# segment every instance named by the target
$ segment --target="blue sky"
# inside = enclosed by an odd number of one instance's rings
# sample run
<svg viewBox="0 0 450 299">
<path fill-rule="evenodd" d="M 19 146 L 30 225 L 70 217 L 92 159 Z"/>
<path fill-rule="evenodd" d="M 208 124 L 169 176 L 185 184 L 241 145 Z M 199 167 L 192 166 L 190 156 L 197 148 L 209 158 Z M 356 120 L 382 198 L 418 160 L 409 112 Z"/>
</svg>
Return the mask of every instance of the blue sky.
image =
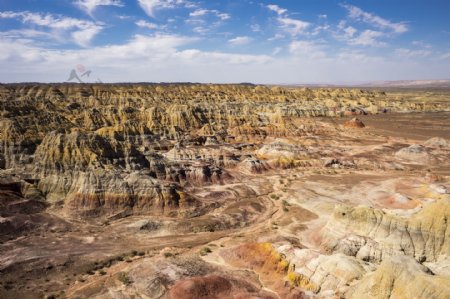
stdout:
<svg viewBox="0 0 450 299">
<path fill-rule="evenodd" d="M 59 82 L 67 80 L 72 68 L 84 82 L 130 82 L 175 82 L 179 81 L 228 83 L 233 82 L 278 83 L 345 83 L 387 80 L 450 79 L 450 0 L 395 0 L 349 1 L 315 0 L 282 1 L 232 0 L 212 1 L 176 0 L 0 0 L 0 82 L 36 81 L 41 82 Z M 80 76 L 87 70 L 91 71 L 90 76 Z"/>
</svg>

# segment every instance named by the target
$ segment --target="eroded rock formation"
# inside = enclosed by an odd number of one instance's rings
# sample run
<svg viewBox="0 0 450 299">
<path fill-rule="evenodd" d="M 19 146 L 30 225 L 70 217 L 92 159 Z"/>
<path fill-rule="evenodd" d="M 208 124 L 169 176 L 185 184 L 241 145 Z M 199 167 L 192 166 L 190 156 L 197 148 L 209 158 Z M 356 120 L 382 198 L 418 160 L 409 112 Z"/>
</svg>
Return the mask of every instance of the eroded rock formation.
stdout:
<svg viewBox="0 0 450 299">
<path fill-rule="evenodd" d="M 272 87 L 247 84 L 225 85 L 201 84 L 0 84 L 0 297 L 11 298 L 283 298 L 403 298 L 448 298 L 450 210 L 448 166 L 450 162 L 450 148 L 445 129 L 449 117 L 446 113 L 414 114 L 412 123 L 421 128 L 411 131 L 409 113 L 449 110 L 449 101 L 428 98 L 354 89 Z"/>
</svg>

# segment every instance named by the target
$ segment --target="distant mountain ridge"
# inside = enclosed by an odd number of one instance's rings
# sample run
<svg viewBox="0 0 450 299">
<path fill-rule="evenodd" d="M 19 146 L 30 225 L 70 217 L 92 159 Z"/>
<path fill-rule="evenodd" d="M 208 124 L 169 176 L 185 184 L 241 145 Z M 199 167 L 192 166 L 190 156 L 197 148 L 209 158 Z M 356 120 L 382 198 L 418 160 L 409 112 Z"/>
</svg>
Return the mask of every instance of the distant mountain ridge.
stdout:
<svg viewBox="0 0 450 299">
<path fill-rule="evenodd" d="M 442 79 L 438 80 L 409 80 L 387 81 L 377 81 L 360 84 L 355 85 L 357 86 L 368 87 L 395 87 L 414 88 L 431 87 L 435 88 L 439 87 L 442 88 L 446 88 L 446 87 L 450 88 L 450 79 Z"/>
<path fill-rule="evenodd" d="M 385 88 L 413 88 L 417 89 L 426 88 L 450 88 L 450 79 L 440 79 L 438 80 L 406 80 L 384 81 L 373 81 L 361 83 L 362 82 L 344 83 L 315 83 L 293 84 L 279 84 L 286 86 L 304 87 L 317 88 L 332 88 L 345 87 L 378 88 L 376 87 Z"/>
</svg>

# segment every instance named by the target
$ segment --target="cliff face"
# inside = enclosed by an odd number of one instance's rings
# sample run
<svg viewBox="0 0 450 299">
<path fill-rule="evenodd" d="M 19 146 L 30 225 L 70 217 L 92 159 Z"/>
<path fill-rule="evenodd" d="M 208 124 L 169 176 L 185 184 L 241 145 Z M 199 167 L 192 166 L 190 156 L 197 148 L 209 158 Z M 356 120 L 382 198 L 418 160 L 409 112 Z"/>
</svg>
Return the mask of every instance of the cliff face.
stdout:
<svg viewBox="0 0 450 299">
<path fill-rule="evenodd" d="M 398 256 L 394 258 L 390 258 L 382 262 L 378 269 L 364 278 L 357 284 L 351 287 L 345 295 L 346 298 L 361 298 L 361 294 L 364 294 L 364 298 L 381 298 L 379 299 L 389 298 L 447 298 L 450 293 L 449 284 L 450 280 L 448 276 L 435 276 L 425 266 L 412 262 L 411 258 Z"/>
<path fill-rule="evenodd" d="M 149 167 L 149 163 L 142 154 L 135 147 L 132 143 L 119 142 L 119 140 L 103 137 L 94 133 L 86 133 L 81 131 L 63 132 L 54 131 L 47 134 L 37 148 L 34 154 L 34 158 L 37 172 L 41 171 L 45 174 L 53 172 L 60 173 L 68 170 L 72 171 L 89 170 L 97 168 L 103 168 L 114 167 L 120 169 L 137 170 Z"/>
<path fill-rule="evenodd" d="M 380 262 L 388 256 L 404 255 L 411 256 L 419 262 L 431 261 L 435 262 L 450 255 L 450 243 L 446 241 L 450 238 L 450 231 L 448 220 L 450 213 L 450 197 L 446 194 L 446 198 L 427 205 L 420 212 L 407 218 L 399 216 L 373 208 L 365 207 L 354 207 L 338 206 L 335 210 L 330 221 L 324 229 L 325 240 L 325 246 L 331 250 L 355 256 L 363 260 Z"/>
</svg>

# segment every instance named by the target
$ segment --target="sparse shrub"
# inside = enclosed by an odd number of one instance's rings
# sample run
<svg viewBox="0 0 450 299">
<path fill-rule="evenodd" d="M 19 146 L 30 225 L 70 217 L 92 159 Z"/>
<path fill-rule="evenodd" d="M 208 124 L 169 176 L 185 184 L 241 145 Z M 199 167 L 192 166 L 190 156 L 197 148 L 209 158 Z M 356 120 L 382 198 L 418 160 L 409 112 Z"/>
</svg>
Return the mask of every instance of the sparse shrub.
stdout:
<svg viewBox="0 0 450 299">
<path fill-rule="evenodd" d="M 106 267 L 106 268 L 110 267 L 115 260 L 115 258 L 111 258 L 107 260 L 101 262 L 100 265 L 102 267 Z"/>
<path fill-rule="evenodd" d="M 294 272 L 289 272 L 287 276 L 288 281 L 292 283 L 291 284 L 296 286 L 297 285 L 298 285 L 297 281 L 298 279 L 298 275 Z"/>
<path fill-rule="evenodd" d="M 173 255 L 173 253 L 169 252 L 164 252 L 164 257 L 169 258 L 167 257 L 172 257 Z"/>
<path fill-rule="evenodd" d="M 106 271 L 102 270 L 101 269 L 98 273 L 103 276 L 104 275 L 108 274 L 107 273 Z"/>
<path fill-rule="evenodd" d="M 290 204 L 285 200 L 284 199 L 282 203 L 283 205 L 283 210 L 284 212 L 288 212 L 289 211 L 288 206 L 290 206 Z"/>
<path fill-rule="evenodd" d="M 118 280 L 122 282 L 124 285 L 128 285 L 131 284 L 132 281 L 131 280 L 127 273 L 123 272 L 120 272 L 118 275 Z"/>
<path fill-rule="evenodd" d="M 286 272 L 289 268 L 289 262 L 288 262 L 283 258 L 278 264 L 278 268 L 280 272 Z"/>
<path fill-rule="evenodd" d="M 207 254 L 212 252 L 212 251 L 209 247 L 205 247 L 200 250 L 200 255 L 203 256 L 207 255 Z"/>
<path fill-rule="evenodd" d="M 282 201 L 283 206 L 290 206 L 290 204 L 285 200 Z"/>
<path fill-rule="evenodd" d="M 315 284 L 311 282 L 308 278 L 302 274 L 299 274 L 294 272 L 290 272 L 289 274 L 288 272 L 287 278 L 291 285 L 300 287 L 306 289 L 306 290 L 315 292 L 318 288 Z"/>
</svg>

